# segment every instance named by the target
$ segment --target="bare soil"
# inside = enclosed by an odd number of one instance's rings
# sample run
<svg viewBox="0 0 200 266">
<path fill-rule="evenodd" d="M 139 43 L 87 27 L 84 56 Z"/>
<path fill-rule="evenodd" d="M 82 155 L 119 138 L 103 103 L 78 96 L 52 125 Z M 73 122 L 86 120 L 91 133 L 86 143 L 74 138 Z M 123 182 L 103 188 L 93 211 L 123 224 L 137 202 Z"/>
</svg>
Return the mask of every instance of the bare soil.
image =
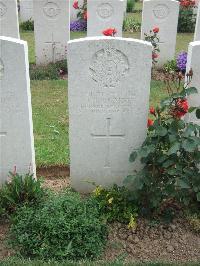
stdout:
<svg viewBox="0 0 200 266">
<path fill-rule="evenodd" d="M 124 257 L 126 261 L 139 262 L 153 261 L 176 262 L 199 262 L 200 265 L 200 234 L 195 233 L 190 226 L 188 221 L 183 218 L 176 219 L 168 225 L 164 224 L 152 224 L 148 221 L 143 219 L 138 219 L 136 229 L 128 229 L 127 225 L 116 223 L 109 226 L 108 244 L 102 259 L 112 261 L 120 256 Z M 67 177 L 67 168 L 63 168 L 63 172 L 59 172 L 60 167 L 56 168 L 47 169 L 41 169 L 37 172 L 46 177 L 44 181 L 44 186 L 52 189 L 57 192 L 70 185 L 70 181 Z M 5 240 L 9 229 L 9 223 L 0 223 L 0 260 L 12 255 L 13 251 L 7 248 Z M 58 173 L 59 178 L 52 178 L 50 174 L 51 170 Z"/>
</svg>

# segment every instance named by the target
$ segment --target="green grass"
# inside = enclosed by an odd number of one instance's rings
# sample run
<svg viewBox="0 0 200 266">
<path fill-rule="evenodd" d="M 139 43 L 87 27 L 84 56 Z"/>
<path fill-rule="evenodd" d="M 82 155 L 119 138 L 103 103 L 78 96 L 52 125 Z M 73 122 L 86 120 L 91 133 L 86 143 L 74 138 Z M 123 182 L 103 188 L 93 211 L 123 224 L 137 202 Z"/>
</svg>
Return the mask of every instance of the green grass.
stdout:
<svg viewBox="0 0 200 266">
<path fill-rule="evenodd" d="M 67 88 L 67 82 L 62 80 L 57 81 L 31 81 L 32 101 L 33 114 L 34 134 L 35 140 L 36 158 L 37 166 L 46 165 L 65 165 L 69 163 L 68 127 Z"/>
<path fill-rule="evenodd" d="M 177 34 L 177 37 L 176 54 L 183 50 L 187 51 L 188 49 L 188 45 L 193 39 L 194 34 L 192 33 L 179 33 L 181 34 Z M 22 32 L 20 33 L 21 39 L 22 39 L 28 42 L 29 52 L 29 62 L 31 63 L 35 63 L 34 38 L 34 33 L 32 32 Z M 140 39 L 140 32 L 136 32 L 132 33 L 125 32 L 124 34 L 123 32 L 123 37 L 128 38 L 133 38 Z M 86 33 L 84 32 L 71 32 L 71 39 L 74 39 L 86 37 Z M 141 14 L 132 14 L 135 16 L 139 15 Z"/>
<path fill-rule="evenodd" d="M 69 164 L 69 150 L 68 127 L 68 118 L 67 95 L 67 82 L 62 80 L 57 81 L 50 80 L 46 81 L 31 81 L 32 101 L 33 114 L 34 132 L 35 141 L 36 157 L 37 166 L 48 165 L 65 165 Z M 151 86 L 151 91 L 150 104 L 155 106 L 159 104 L 160 99 L 166 96 L 165 92 L 163 89 L 163 83 L 158 81 L 152 81 Z"/>
</svg>

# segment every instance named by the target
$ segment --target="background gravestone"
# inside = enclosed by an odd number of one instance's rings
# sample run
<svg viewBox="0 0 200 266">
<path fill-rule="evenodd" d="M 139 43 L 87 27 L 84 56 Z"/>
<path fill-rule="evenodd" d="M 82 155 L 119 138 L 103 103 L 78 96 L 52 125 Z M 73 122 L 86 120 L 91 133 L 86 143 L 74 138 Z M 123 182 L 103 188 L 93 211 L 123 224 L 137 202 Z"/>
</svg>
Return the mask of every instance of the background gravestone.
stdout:
<svg viewBox="0 0 200 266">
<path fill-rule="evenodd" d="M 19 38 L 19 30 L 18 15 L 17 4 L 17 0 L 0 0 L 0 36 L 4 36 L 16 38 Z"/>
<path fill-rule="evenodd" d="M 124 2 L 121 0 L 98 0 L 94 1 L 92 0 L 88 0 L 87 4 L 88 12 L 87 34 L 88 37 L 93 36 L 101 36 L 104 34 L 101 32 L 109 28 L 114 28 L 118 31 L 117 32 L 116 36 L 121 37 L 122 35 L 122 29 L 124 14 Z"/>
<path fill-rule="evenodd" d="M 187 71 L 188 73 L 191 68 L 193 71 L 193 76 L 192 81 L 189 86 L 190 87 L 196 87 L 198 90 L 198 94 L 194 94 L 189 97 L 189 105 L 193 107 L 200 107 L 200 41 L 195 41 L 197 42 L 191 42 L 189 46 L 188 54 Z M 191 121 L 189 122 L 194 122 L 198 124 L 200 124 L 200 120 L 195 117 L 197 116 L 193 113 L 187 115 L 187 120 Z"/>
<path fill-rule="evenodd" d="M 27 21 L 31 19 L 33 20 L 33 0 L 20 0 L 20 19 L 22 22 Z"/>
<path fill-rule="evenodd" d="M 146 0 L 143 2 L 142 25 L 141 39 L 144 39 L 144 35 L 145 33 L 149 34 L 149 31 L 155 27 L 159 27 L 160 31 L 158 35 L 160 39 L 160 43 L 159 46 L 161 51 L 160 52 L 158 60 L 158 66 L 162 66 L 164 64 L 169 60 L 174 59 L 176 43 L 177 30 L 179 10 L 179 2 L 172 0 Z"/>
<path fill-rule="evenodd" d="M 69 0 L 54 0 L 50 1 L 44 0 L 36 0 L 33 2 L 34 12 L 34 29 L 35 35 L 36 57 L 36 64 L 46 64 L 52 62 L 60 61 L 61 60 L 66 59 L 67 49 L 67 43 L 69 39 L 70 33 L 69 29 L 70 25 L 69 8 Z"/>
<path fill-rule="evenodd" d="M 196 27 L 195 30 L 194 41 L 200 41 L 200 3 L 199 3 L 197 15 Z"/>
<path fill-rule="evenodd" d="M 9 172 L 14 170 L 15 165 L 16 166 L 17 172 L 21 174 L 27 174 L 29 171 L 35 174 L 35 159 L 33 133 L 32 118 L 31 99 L 29 73 L 28 52 L 27 43 L 16 39 L 4 37 L 0 36 L 0 41 L 0 183 L 6 180 Z"/>
<path fill-rule="evenodd" d="M 70 41 L 68 44 L 68 56 L 69 82 L 68 91 L 70 130 L 69 128 L 70 144 L 70 166 L 72 185 L 77 190 L 86 192 L 93 188 L 83 180 L 95 181 L 98 184 L 108 186 L 115 183 L 122 184 L 123 179 L 134 170 L 134 164 L 129 163 L 129 156 L 133 149 L 138 149 L 146 137 L 148 111 L 149 107 L 149 96 L 151 73 L 151 59 L 152 47 L 149 43 L 138 40 L 107 37 L 94 37 Z"/>
</svg>

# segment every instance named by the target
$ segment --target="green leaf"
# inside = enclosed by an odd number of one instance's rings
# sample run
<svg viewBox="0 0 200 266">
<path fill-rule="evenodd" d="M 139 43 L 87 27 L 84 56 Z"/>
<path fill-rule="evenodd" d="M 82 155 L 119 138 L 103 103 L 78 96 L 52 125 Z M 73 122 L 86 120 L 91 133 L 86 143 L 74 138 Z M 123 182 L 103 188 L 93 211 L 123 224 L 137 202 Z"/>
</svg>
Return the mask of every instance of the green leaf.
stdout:
<svg viewBox="0 0 200 266">
<path fill-rule="evenodd" d="M 177 153 L 177 152 L 180 148 L 180 144 L 181 143 L 177 142 L 173 144 L 168 151 L 167 155 L 168 154 L 169 155 Z"/>
<path fill-rule="evenodd" d="M 197 108 L 195 107 L 190 107 L 188 111 L 190 113 L 194 112 Z"/>
<path fill-rule="evenodd" d="M 136 160 L 137 156 L 137 152 L 135 151 L 133 152 L 132 152 L 129 158 L 129 160 L 130 162 L 134 162 Z"/>
<path fill-rule="evenodd" d="M 198 93 L 197 89 L 195 87 L 191 87 L 186 89 L 185 90 L 185 91 L 187 95 L 188 96 L 192 94 Z"/>
<path fill-rule="evenodd" d="M 174 164 L 174 161 L 172 160 L 168 160 L 164 162 L 163 165 L 164 168 L 168 168 L 170 166 Z"/>
<path fill-rule="evenodd" d="M 182 189 L 190 189 L 189 183 L 188 185 L 183 179 L 177 179 L 176 184 L 176 185 Z"/>
<path fill-rule="evenodd" d="M 162 126 L 158 126 L 156 129 L 156 134 L 157 132 L 158 136 L 163 136 L 167 135 L 168 132 L 166 128 Z"/>
<path fill-rule="evenodd" d="M 197 147 L 197 145 L 195 141 L 188 139 L 187 139 L 183 141 L 182 146 L 183 149 L 188 152 L 193 152 Z"/>
<path fill-rule="evenodd" d="M 199 120 L 200 118 L 200 111 L 199 107 L 196 111 L 196 116 Z"/>
</svg>

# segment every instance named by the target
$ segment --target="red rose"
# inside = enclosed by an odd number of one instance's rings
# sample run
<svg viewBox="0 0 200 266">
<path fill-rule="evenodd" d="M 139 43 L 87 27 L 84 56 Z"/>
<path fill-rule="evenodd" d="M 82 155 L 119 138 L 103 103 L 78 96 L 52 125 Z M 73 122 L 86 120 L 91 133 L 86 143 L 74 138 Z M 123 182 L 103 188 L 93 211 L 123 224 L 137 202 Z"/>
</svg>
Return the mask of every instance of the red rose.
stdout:
<svg viewBox="0 0 200 266">
<path fill-rule="evenodd" d="M 154 107 L 150 107 L 150 111 L 149 109 L 150 114 L 154 115 L 155 116 L 156 115 L 155 108 Z"/>
<path fill-rule="evenodd" d="M 181 118 L 182 117 L 187 113 L 189 109 L 189 105 L 187 99 L 178 99 L 175 104 L 174 110 L 173 112 L 173 116 L 177 118 Z"/>
<path fill-rule="evenodd" d="M 149 119 L 148 118 L 147 126 L 149 127 L 153 125 L 154 124 L 153 120 Z"/>
<path fill-rule="evenodd" d="M 114 28 L 109 28 L 105 30 L 102 32 L 105 36 L 115 36 L 115 35 L 117 32 L 118 31 Z"/>
<path fill-rule="evenodd" d="M 79 1 L 74 1 L 73 6 L 74 9 L 79 9 L 78 2 Z"/>
<path fill-rule="evenodd" d="M 156 26 L 153 30 L 154 33 L 158 33 L 159 32 L 159 28 L 157 27 Z"/>
<path fill-rule="evenodd" d="M 158 58 L 159 55 L 153 52 L 152 55 L 152 59 L 154 59 Z"/>
</svg>

